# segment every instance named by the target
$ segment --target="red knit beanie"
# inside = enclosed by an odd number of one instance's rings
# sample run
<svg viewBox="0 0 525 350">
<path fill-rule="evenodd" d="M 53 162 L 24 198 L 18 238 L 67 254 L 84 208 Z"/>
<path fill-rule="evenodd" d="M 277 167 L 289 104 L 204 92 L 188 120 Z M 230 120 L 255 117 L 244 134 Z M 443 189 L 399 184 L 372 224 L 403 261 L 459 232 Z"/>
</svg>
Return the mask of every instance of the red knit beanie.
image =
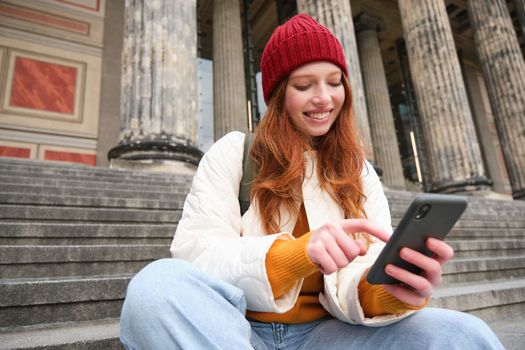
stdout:
<svg viewBox="0 0 525 350">
<path fill-rule="evenodd" d="M 289 74 L 296 68 L 305 64 L 316 61 L 328 61 L 340 67 L 346 76 L 347 74 L 347 67 L 342 46 L 336 37 L 325 27 L 306 14 L 298 14 L 293 17 L 282 25 L 276 28 L 265 47 L 261 60 L 262 83 L 263 87 L 264 98 L 267 104 L 273 91 L 278 82 Z"/>
</svg>

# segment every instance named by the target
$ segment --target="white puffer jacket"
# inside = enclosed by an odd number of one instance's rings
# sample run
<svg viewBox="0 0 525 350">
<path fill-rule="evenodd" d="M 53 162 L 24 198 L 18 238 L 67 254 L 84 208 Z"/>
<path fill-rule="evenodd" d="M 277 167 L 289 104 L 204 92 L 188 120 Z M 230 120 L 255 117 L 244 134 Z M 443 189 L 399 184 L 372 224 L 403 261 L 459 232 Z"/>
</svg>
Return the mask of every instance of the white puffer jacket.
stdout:
<svg viewBox="0 0 525 350">
<path fill-rule="evenodd" d="M 244 133 L 231 132 L 216 142 L 202 158 L 185 202 L 182 214 L 170 249 L 173 257 L 189 261 L 209 275 L 233 284 L 244 291 L 249 310 L 282 313 L 289 310 L 296 302 L 303 280 L 299 280 L 291 290 L 280 298 L 274 299 L 266 272 L 265 257 L 275 239 L 294 239 L 292 234 L 297 218 L 281 210 L 281 232 L 270 235 L 265 234 L 253 202 L 241 219 L 238 197 L 239 186 L 242 176 L 242 164 L 244 144 Z M 366 319 L 359 301 L 357 288 L 362 275 L 371 265 L 385 244 L 377 240 L 369 249 L 367 255 L 356 259 L 346 267 L 324 277 L 324 294 L 320 294 L 320 302 L 333 316 L 348 323 L 378 326 L 392 323 L 414 312 L 410 311 L 400 315 L 387 315 Z M 320 189 L 315 169 L 315 159 L 306 154 L 306 178 L 302 187 L 304 204 L 310 229 L 314 229 L 329 221 L 343 218 L 343 211 L 329 195 Z M 364 207 L 368 218 L 388 231 L 392 232 L 391 222 L 388 204 L 378 177 L 370 164 L 366 162 L 362 175 L 366 200 Z"/>
</svg>

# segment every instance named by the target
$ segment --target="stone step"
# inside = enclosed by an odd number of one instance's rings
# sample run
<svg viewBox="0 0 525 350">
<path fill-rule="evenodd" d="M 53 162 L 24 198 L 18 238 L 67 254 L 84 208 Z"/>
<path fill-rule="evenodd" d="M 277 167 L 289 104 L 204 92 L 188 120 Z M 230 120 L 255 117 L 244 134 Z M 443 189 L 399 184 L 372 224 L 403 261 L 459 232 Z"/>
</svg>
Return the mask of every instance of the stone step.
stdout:
<svg viewBox="0 0 525 350">
<path fill-rule="evenodd" d="M 466 283 L 482 281 L 486 281 L 500 279 L 508 279 L 508 280 L 525 277 L 525 254 L 520 256 L 482 257 L 455 258 L 443 267 L 443 279 L 444 283 Z"/>
<path fill-rule="evenodd" d="M 6 165 L 0 162 L 0 176 L 14 176 L 19 175 L 27 177 L 33 176 L 39 178 L 43 177 L 48 179 L 51 175 L 57 178 L 75 180 L 91 180 L 114 181 L 139 181 L 143 183 L 172 184 L 184 184 L 191 183 L 193 176 L 178 174 L 163 173 L 159 172 L 133 171 L 115 169 L 99 168 L 70 167 L 58 168 L 46 166 L 46 167 L 30 165 L 13 165 Z"/>
<path fill-rule="evenodd" d="M 45 180 L 75 181 L 78 182 L 100 182 L 104 184 L 118 184 L 165 187 L 185 187 L 189 188 L 193 178 L 179 178 L 179 175 L 164 175 L 164 177 L 144 177 L 144 174 L 150 174 L 148 173 L 126 174 L 95 174 L 79 172 L 71 173 L 64 172 L 56 173 L 51 171 L 44 173 L 28 173 L 22 170 L 18 171 L 11 171 L 0 169 L 0 176 L 11 179 L 19 177 L 30 178 Z"/>
<path fill-rule="evenodd" d="M 512 212 L 505 210 L 501 210 L 496 212 L 477 210 L 479 211 L 472 210 L 466 211 L 459 219 L 463 221 L 468 220 L 491 221 L 501 220 L 502 216 L 506 218 L 505 221 L 514 221 L 522 223 L 525 223 L 525 218 L 523 214 L 525 208 L 522 210 L 517 210 Z M 404 211 L 392 211 L 391 214 L 393 220 L 399 221 L 404 214 Z"/>
<path fill-rule="evenodd" d="M 141 244 L 149 240 L 153 244 L 164 243 L 171 240 L 176 229 L 176 223 L 172 222 L 163 223 L 159 222 L 144 223 L 140 222 L 127 223 L 111 222 L 105 222 L 73 221 L 59 218 L 55 220 L 6 220 L 0 221 L 0 244 L 6 245 L 25 244 L 42 245 L 49 244 L 53 245 L 64 244 L 116 244 L 124 241 L 128 244 Z M 474 247 L 473 243 L 477 240 L 488 242 L 493 239 L 496 243 L 504 239 L 511 242 L 513 237 L 518 240 L 525 238 L 525 229 L 508 229 L 497 231 L 493 229 L 461 228 L 454 228 L 447 237 L 447 242 L 453 244 L 457 241 L 465 247 Z M 508 250 L 512 247 L 507 244 Z M 516 247 L 516 243 L 511 246 Z"/>
<path fill-rule="evenodd" d="M 496 229 L 490 228 L 453 228 L 449 234 L 448 234 L 446 239 L 450 241 L 457 240 L 464 240 L 468 239 L 477 240 L 488 240 L 492 239 L 496 240 L 501 239 L 525 239 L 525 228 L 500 228 Z"/>
<path fill-rule="evenodd" d="M 27 279 L 6 279 L 0 280 L 0 323 L 0 327 L 18 327 L 52 323 L 94 320 L 119 317 L 126 288 L 132 275 L 115 275 L 111 276 L 70 277 Z"/>
<path fill-rule="evenodd" d="M 147 199 L 172 200 L 174 197 L 183 200 L 187 194 L 187 190 L 173 190 L 166 188 L 161 188 L 157 191 L 150 190 L 146 188 L 115 189 L 111 184 L 103 187 L 103 184 L 93 185 L 90 187 L 71 187 L 61 186 L 63 187 L 52 186 L 20 184 L 0 183 L 0 192 L 5 193 L 29 194 L 46 196 L 51 195 L 60 196 L 58 195 L 69 196 L 104 196 L 116 198 L 136 198 Z"/>
<path fill-rule="evenodd" d="M 30 328 L 19 330 L 8 329 L 0 332 L 0 350 L 28 350 L 32 349 L 47 350 L 89 350 L 97 349 L 112 350 L 122 350 L 123 348 L 118 339 L 120 332 L 118 319 L 106 319 L 106 320 L 83 322 L 74 322 L 61 324 L 47 325 L 46 327 Z M 500 339 L 507 347 L 508 329 L 510 325 L 517 326 L 515 322 L 523 322 L 522 318 L 516 319 L 512 319 L 512 323 L 503 325 L 505 332 L 501 332 L 499 328 L 494 326 L 500 323 L 489 323 Z M 518 350 L 520 346 L 511 348 Z M 523 329 L 523 324 L 518 328 Z"/>
<path fill-rule="evenodd" d="M 156 222 L 176 222 L 180 217 L 181 212 L 178 208 L 170 210 L 165 208 L 152 210 L 147 209 L 129 208 L 96 208 L 67 206 L 59 207 L 52 205 L 29 205 L 7 204 L 0 204 L 0 219 L 20 219 L 43 220 L 66 220 L 89 221 L 120 221 L 127 222 L 131 221 Z M 483 222 L 476 220 L 460 220 L 455 227 L 458 228 L 498 228 L 525 229 L 525 222 L 513 222 L 491 221 Z M 393 219 L 393 224 L 396 225 L 397 221 Z"/>
<path fill-rule="evenodd" d="M 96 350 L 100 349 L 107 350 L 122 350 L 124 349 L 119 340 L 120 328 L 118 319 L 106 319 L 102 320 L 83 322 L 74 322 L 59 324 L 51 324 L 44 327 L 20 329 L 8 329 L 0 330 L 0 350 L 28 350 L 32 349 L 47 350 Z"/>
<path fill-rule="evenodd" d="M 518 212 L 522 211 L 525 207 L 525 202 L 516 201 L 485 200 L 478 198 L 474 201 L 473 199 L 468 200 L 468 204 L 467 208 L 465 212 L 476 211 L 499 212 L 503 211 Z M 412 201 L 412 199 L 408 200 L 389 199 L 389 207 L 391 211 L 398 212 L 404 212 Z"/>
<path fill-rule="evenodd" d="M 436 291 L 430 303 L 430 306 L 439 307 L 467 312 L 478 316 L 487 321 L 508 317 L 512 311 L 523 312 L 525 303 L 525 279 L 517 279 L 513 280 L 504 280 L 485 282 L 482 283 L 452 284 L 440 286 Z"/>
<path fill-rule="evenodd" d="M 525 241 L 521 240 L 511 239 L 502 240 L 499 236 L 497 239 L 491 240 L 446 240 L 455 250 L 455 258 L 480 257 L 489 257 L 508 256 L 508 257 L 521 255 L 525 255 Z"/>
<path fill-rule="evenodd" d="M 522 214 L 525 210 L 525 206 L 515 206 L 511 208 L 502 207 L 497 203 L 488 203 L 482 207 L 474 206 L 470 206 L 466 209 L 461 218 L 477 217 L 481 216 L 502 217 L 500 216 L 515 218 L 519 220 L 523 220 L 523 216 Z M 390 206 L 390 210 L 391 216 L 397 218 L 401 218 L 405 212 L 408 207 L 407 205 L 402 207 L 397 204 Z"/>
<path fill-rule="evenodd" d="M 111 208 L 68 207 L 64 207 L 31 205 L 20 205 L 0 204 L 0 220 L 5 219 L 25 219 L 37 221 L 55 220 L 67 220 L 76 221 L 80 223 L 87 221 L 128 223 L 132 222 L 149 223 L 177 223 L 181 215 L 181 210 L 151 209 L 133 209 Z"/>
<path fill-rule="evenodd" d="M 110 350 L 122 350 L 124 349 L 119 340 L 120 331 L 119 329 L 120 325 L 118 319 L 108 319 L 106 320 L 86 322 L 76 322 L 52 325 L 38 328 L 32 328 L 21 330 L 8 330 L 0 334 L 0 350 L 28 350 L 32 349 L 47 350 L 93 350 L 97 349 Z M 522 317 L 503 324 L 499 320 L 495 323 L 489 324 L 509 350 L 520 349 L 520 347 L 508 347 L 508 333 L 510 325 L 517 327 L 516 322 L 523 322 Z M 523 325 L 521 325 L 519 329 L 523 329 Z M 503 331 L 500 330 L 501 326 L 503 326 Z"/>
<path fill-rule="evenodd" d="M 0 245 L 55 245 L 128 244 L 170 244 L 176 229 L 176 223 L 129 223 L 89 222 L 60 221 L 54 222 L 22 221 L 10 220 L 8 221 L 0 221 Z"/>
<path fill-rule="evenodd" d="M 32 168 L 48 170 L 55 170 L 59 171 L 63 170 L 74 171 L 80 171 L 88 173 L 107 174 L 105 173 L 132 174 L 143 174 L 150 175 L 154 177 L 166 177 L 167 173 L 152 171 L 142 170 L 122 169 L 118 168 L 96 167 L 78 163 L 69 163 L 49 161 L 3 157 L 0 156 L 0 169 L 7 168 L 19 168 L 23 169 Z M 192 177 L 188 175 L 182 175 L 185 176 Z"/>
<path fill-rule="evenodd" d="M 43 186 L 47 186 L 71 188 L 78 188 L 82 187 L 91 188 L 107 188 L 115 190 L 126 190 L 148 192 L 173 192 L 188 193 L 190 183 L 170 184 L 164 184 L 155 182 L 147 183 L 140 181 L 135 183 L 123 182 L 116 182 L 114 181 L 108 182 L 92 180 L 70 180 L 56 177 L 56 176 L 45 177 L 15 176 L 10 176 L 0 175 L 0 184 L 5 185 L 20 185 Z"/>
<path fill-rule="evenodd" d="M 462 218 L 453 226 L 452 231 L 457 230 L 471 229 L 488 230 L 492 230 L 494 235 L 496 236 L 503 232 L 505 229 L 525 230 L 525 223 L 510 220 L 508 221 L 502 221 L 501 219 L 497 221 L 483 220 L 468 220 Z M 397 226 L 400 220 L 399 218 L 393 218 L 392 221 L 393 228 Z"/>
<path fill-rule="evenodd" d="M 522 224 L 525 223 L 525 218 L 522 213 L 525 212 L 525 207 L 521 209 L 513 211 L 507 210 L 490 211 L 479 209 L 480 210 L 470 209 L 469 211 L 465 211 L 460 218 L 459 221 L 471 221 L 475 220 L 484 222 L 489 221 L 517 222 Z M 392 211 L 391 214 L 392 220 L 399 221 L 405 213 L 404 211 Z M 503 221 L 502 218 L 506 218 Z"/>
<path fill-rule="evenodd" d="M 137 196 L 133 198 L 111 197 L 105 191 L 92 190 L 85 196 L 53 195 L 25 193 L 0 192 L 0 204 L 25 205 L 44 205 L 59 206 L 82 207 L 114 208 L 161 209 L 177 209 L 183 207 L 185 197 L 176 194 L 166 195 L 159 195 L 159 197 L 165 197 L 169 199 L 141 198 Z M 148 193 L 149 198 L 154 196 Z M 132 194 L 127 195 L 132 197 Z"/>
<path fill-rule="evenodd" d="M 24 186 L 23 190 L 19 185 L 10 189 L 0 187 L 0 203 L 18 205 L 31 204 L 60 206 L 93 207 L 134 208 L 165 209 L 175 209 L 182 208 L 185 199 L 185 195 L 168 193 L 143 193 L 139 192 L 83 189 L 68 189 L 52 187 L 44 188 L 36 188 L 30 193 L 30 186 Z M 508 227 L 525 228 L 525 216 L 516 217 L 504 214 L 509 221 L 505 222 L 498 221 L 498 217 L 479 214 L 471 215 L 464 215 L 456 225 L 460 227 L 469 225 L 470 223 L 478 227 Z M 394 216 L 391 221 L 394 226 L 399 223 L 400 218 Z M 26 192 L 20 193 L 14 191 L 22 190 Z"/>
<path fill-rule="evenodd" d="M 19 246 L 0 246 L 0 278 L 7 279 L 68 276 L 92 276 L 108 274 L 136 273 L 149 262 L 161 258 L 170 257 L 169 245 L 106 245 L 38 246 Z"/>
</svg>

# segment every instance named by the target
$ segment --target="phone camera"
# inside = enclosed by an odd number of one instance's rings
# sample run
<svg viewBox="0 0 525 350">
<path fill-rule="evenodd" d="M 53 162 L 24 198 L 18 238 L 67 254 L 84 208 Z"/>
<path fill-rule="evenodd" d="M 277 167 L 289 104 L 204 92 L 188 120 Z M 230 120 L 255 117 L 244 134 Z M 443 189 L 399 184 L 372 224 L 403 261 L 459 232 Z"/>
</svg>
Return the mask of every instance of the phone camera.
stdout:
<svg viewBox="0 0 525 350">
<path fill-rule="evenodd" d="M 420 207 L 420 208 L 415 216 L 415 219 L 418 220 L 419 220 L 426 216 L 426 214 L 430 211 L 431 205 L 429 204 L 424 204 L 424 205 Z"/>
</svg>

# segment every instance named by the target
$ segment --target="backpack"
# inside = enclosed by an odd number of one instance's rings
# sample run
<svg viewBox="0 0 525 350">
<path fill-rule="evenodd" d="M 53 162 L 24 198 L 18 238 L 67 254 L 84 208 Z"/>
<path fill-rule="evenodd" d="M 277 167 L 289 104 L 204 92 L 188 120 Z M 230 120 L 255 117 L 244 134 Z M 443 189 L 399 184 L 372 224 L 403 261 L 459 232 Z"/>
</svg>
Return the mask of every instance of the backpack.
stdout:
<svg viewBox="0 0 525 350">
<path fill-rule="evenodd" d="M 243 160 L 243 173 L 239 187 L 239 196 L 238 198 L 240 206 L 240 212 L 241 218 L 248 209 L 250 205 L 250 196 L 251 188 L 253 180 L 253 162 L 250 156 L 250 153 L 253 141 L 255 135 L 251 133 L 246 133 L 244 141 Z"/>
</svg>

